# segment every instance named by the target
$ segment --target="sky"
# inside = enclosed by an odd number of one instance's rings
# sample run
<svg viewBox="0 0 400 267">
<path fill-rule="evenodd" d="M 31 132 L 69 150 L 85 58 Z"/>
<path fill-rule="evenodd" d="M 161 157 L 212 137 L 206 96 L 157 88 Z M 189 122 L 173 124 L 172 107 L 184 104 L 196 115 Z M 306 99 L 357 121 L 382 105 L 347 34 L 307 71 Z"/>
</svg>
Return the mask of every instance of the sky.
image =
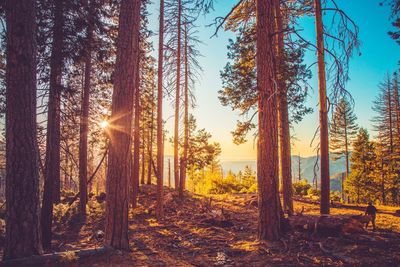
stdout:
<svg viewBox="0 0 400 267">
<path fill-rule="evenodd" d="M 361 42 L 361 56 L 355 54 L 350 63 L 350 80 L 347 84 L 347 89 L 352 95 L 355 101 L 354 111 L 358 118 L 359 126 L 367 128 L 373 137 L 374 133 L 371 126 L 371 118 L 375 115 L 370 106 L 378 93 L 378 85 L 388 72 L 392 73 L 399 67 L 398 63 L 400 59 L 400 48 L 387 34 L 391 27 L 389 6 L 379 6 L 379 0 L 336 0 L 337 4 L 355 21 L 359 28 L 359 38 Z M 231 32 L 220 31 L 217 37 L 212 37 L 216 27 L 206 27 L 218 16 L 225 16 L 237 1 L 229 0 L 217 0 L 213 12 L 205 16 L 201 16 L 198 22 L 199 37 L 205 44 L 198 46 L 203 56 L 199 60 L 203 70 L 201 79 L 196 86 L 196 108 L 190 111 L 197 120 L 198 128 L 204 128 L 213 135 L 212 140 L 221 144 L 222 151 L 221 160 L 251 160 L 256 158 L 256 144 L 251 136 L 247 143 L 239 146 L 232 143 L 231 131 L 235 128 L 236 122 L 239 118 L 238 113 L 230 108 L 222 106 L 218 99 L 218 92 L 222 87 L 220 72 L 227 62 L 227 45 L 230 38 L 234 39 L 235 35 Z M 311 141 L 318 126 L 318 111 L 317 70 L 316 66 L 312 69 L 313 77 L 310 81 L 311 89 L 306 103 L 314 109 L 314 113 L 308 115 L 299 123 L 293 127 L 291 135 L 295 137 L 292 142 L 292 154 L 304 157 L 316 155 L 315 143 L 311 146 Z M 315 39 L 314 18 L 303 18 L 298 28 L 303 28 L 302 36 L 313 43 Z M 173 135 L 173 108 L 170 100 L 164 99 L 164 118 L 168 118 L 166 124 L 167 135 Z M 158 34 L 158 27 L 159 1 L 154 1 L 149 8 L 151 15 L 149 26 L 154 33 Z M 311 64 L 316 61 L 315 52 L 308 52 L 305 56 L 305 64 Z M 165 145 L 165 154 L 169 155 L 173 154 L 171 145 L 168 141 Z M 158 47 L 158 36 L 153 36 L 154 47 Z M 329 18 L 325 17 L 325 23 L 329 23 Z"/>
</svg>

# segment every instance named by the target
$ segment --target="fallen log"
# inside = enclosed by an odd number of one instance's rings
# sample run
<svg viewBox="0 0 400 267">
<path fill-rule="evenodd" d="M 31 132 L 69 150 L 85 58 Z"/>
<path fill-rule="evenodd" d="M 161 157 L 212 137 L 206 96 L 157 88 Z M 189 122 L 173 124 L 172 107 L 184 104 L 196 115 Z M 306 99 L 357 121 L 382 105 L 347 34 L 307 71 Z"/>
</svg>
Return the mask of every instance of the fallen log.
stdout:
<svg viewBox="0 0 400 267">
<path fill-rule="evenodd" d="M 111 247 L 105 246 L 104 247 L 87 249 L 77 250 L 62 252 L 58 252 L 50 254 L 37 255 L 29 257 L 9 260 L 4 261 L 0 262 L 0 267 L 26 266 L 54 266 L 57 264 L 68 264 L 68 262 L 73 262 L 85 258 L 94 256 L 98 256 L 104 254 L 113 250 Z"/>
<path fill-rule="evenodd" d="M 352 216 L 344 215 L 328 216 L 305 215 L 301 216 L 293 216 L 288 218 L 290 226 L 295 230 L 302 232 L 306 232 L 314 236 L 323 236 L 325 237 L 336 236 L 344 234 L 363 234 L 368 232 L 364 228 L 365 216 L 360 215 Z"/>
</svg>

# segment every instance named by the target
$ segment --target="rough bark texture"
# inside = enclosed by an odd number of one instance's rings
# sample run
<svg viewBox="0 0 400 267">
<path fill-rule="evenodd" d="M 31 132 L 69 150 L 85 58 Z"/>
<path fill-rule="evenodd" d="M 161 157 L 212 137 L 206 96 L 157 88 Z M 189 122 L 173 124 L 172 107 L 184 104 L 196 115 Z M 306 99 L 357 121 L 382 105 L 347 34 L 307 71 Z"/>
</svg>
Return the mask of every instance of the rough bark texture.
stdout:
<svg viewBox="0 0 400 267">
<path fill-rule="evenodd" d="M 179 120 L 180 98 L 180 93 L 181 71 L 181 21 L 182 5 L 181 0 L 178 0 L 178 11 L 177 32 L 178 30 L 177 39 L 178 37 L 177 44 L 177 73 L 176 80 L 175 113 L 174 136 L 174 173 L 175 189 L 179 189 L 178 188 L 180 184 L 179 169 Z"/>
<path fill-rule="evenodd" d="M 141 166 L 141 179 L 140 183 L 143 184 L 145 184 L 145 164 L 146 160 L 145 151 L 145 143 L 146 135 L 145 137 L 146 132 L 144 128 L 143 127 L 142 134 L 142 141 L 143 139 L 142 146 L 142 154 L 141 159 L 142 157 Z"/>
<path fill-rule="evenodd" d="M 327 99 L 327 94 L 325 70 L 324 44 L 323 35 L 324 30 L 323 27 L 321 4 L 321 0 L 314 0 L 316 23 L 316 29 L 318 53 L 318 70 L 319 104 L 320 143 L 320 164 L 321 168 L 320 172 L 321 182 L 321 195 L 320 214 L 330 214 L 330 184 L 329 161 L 329 147 L 328 124 Z"/>
<path fill-rule="evenodd" d="M 108 170 L 106 191 L 107 197 L 106 207 L 105 240 L 106 245 L 119 249 L 129 250 L 128 231 L 128 218 L 129 190 L 130 160 L 132 115 L 133 109 L 135 84 L 137 80 L 131 78 L 136 76 L 139 57 L 139 42 L 140 10 L 141 0 L 122 0 L 120 10 L 115 77 L 112 103 L 112 112 L 111 119 Z"/>
<path fill-rule="evenodd" d="M 273 39 L 274 25 L 274 13 L 272 0 L 257 0 L 256 7 L 257 33 L 257 52 L 256 56 L 257 66 L 258 109 L 258 121 L 259 129 L 257 157 L 257 174 L 259 198 L 259 209 L 258 238 L 261 240 L 278 240 L 281 234 L 281 226 L 280 228 L 281 214 L 278 187 L 278 157 L 277 108 L 274 83 L 275 77 L 275 64 Z"/>
<path fill-rule="evenodd" d="M 187 28 L 185 23 L 184 53 L 184 65 L 185 71 L 184 86 L 184 134 L 183 155 L 181 164 L 180 185 L 179 190 L 179 194 L 180 198 L 183 198 L 183 193 L 185 189 L 187 166 L 188 155 L 189 137 L 189 84 L 188 86 L 189 80 L 189 76 L 188 49 L 188 43 Z"/>
<path fill-rule="evenodd" d="M 150 127 L 148 135 L 148 142 L 147 146 L 148 152 L 148 163 L 147 182 L 146 180 L 147 185 L 151 185 L 152 170 L 153 150 L 153 136 L 154 128 L 153 130 L 154 120 L 154 106 L 152 102 L 150 117 Z M 151 97 L 151 101 L 153 101 L 154 97 L 154 87 L 150 90 L 152 90 Z"/>
<path fill-rule="evenodd" d="M 94 5 L 92 0 L 88 5 L 89 14 L 86 41 L 85 69 L 84 85 L 83 90 L 83 95 L 81 107 L 80 129 L 79 150 L 79 197 L 80 201 L 79 206 L 79 211 L 80 215 L 83 219 L 86 218 L 87 190 L 87 177 L 88 155 L 88 142 L 89 120 L 89 107 L 90 93 L 91 83 L 92 61 L 92 52 L 93 30 L 94 26 L 93 23 L 93 11 Z"/>
<path fill-rule="evenodd" d="M 57 204 L 60 200 L 60 114 L 61 92 L 62 84 L 61 84 L 63 60 L 63 27 L 64 21 L 63 12 L 64 0 L 56 0 L 54 7 L 54 15 L 53 38 L 52 49 L 50 63 L 50 84 L 48 110 L 47 134 L 46 145 L 45 176 L 41 217 L 42 235 L 42 239 L 44 248 L 50 248 L 52 235 L 51 231 L 53 215 L 52 216 L 53 206 L 53 202 Z"/>
<path fill-rule="evenodd" d="M 137 198 L 139 194 L 139 188 L 140 154 L 140 118 L 141 114 L 140 97 L 140 76 L 138 71 L 136 78 L 137 82 L 137 85 L 135 89 L 134 112 L 134 138 L 133 165 L 131 177 L 131 204 L 134 209 L 137 205 Z"/>
<path fill-rule="evenodd" d="M 283 199 L 283 210 L 289 215 L 293 215 L 292 185 L 291 164 L 290 132 L 289 125 L 289 119 L 287 95 L 287 88 L 285 83 L 283 74 L 284 46 L 283 20 L 281 15 L 280 0 L 274 0 L 274 4 L 276 23 L 276 28 L 278 33 L 276 36 L 277 41 L 276 45 L 277 49 L 277 71 L 278 69 L 277 82 L 279 91 L 278 96 L 279 107 L 278 111 L 279 117 L 278 121 L 279 127 L 280 168 L 281 172 Z"/>
<path fill-rule="evenodd" d="M 156 215 L 158 219 L 162 219 L 164 215 L 163 206 L 163 191 L 164 169 L 164 155 L 163 132 L 163 119 L 162 115 L 163 99 L 163 62 L 164 30 L 164 0 L 160 0 L 159 37 L 158 74 L 157 102 L 157 202 Z"/>
<path fill-rule="evenodd" d="M 36 5 L 34 0 L 6 0 L 5 4 L 6 14 L 7 61 L 6 74 L 6 96 L 7 100 L 6 113 L 6 228 L 4 252 L 4 259 L 6 260 L 42 254 L 39 214 L 39 169 L 38 148 L 36 138 L 36 36 Z"/>
<path fill-rule="evenodd" d="M 168 161 L 168 187 L 171 188 L 171 163 L 169 158 Z"/>
</svg>

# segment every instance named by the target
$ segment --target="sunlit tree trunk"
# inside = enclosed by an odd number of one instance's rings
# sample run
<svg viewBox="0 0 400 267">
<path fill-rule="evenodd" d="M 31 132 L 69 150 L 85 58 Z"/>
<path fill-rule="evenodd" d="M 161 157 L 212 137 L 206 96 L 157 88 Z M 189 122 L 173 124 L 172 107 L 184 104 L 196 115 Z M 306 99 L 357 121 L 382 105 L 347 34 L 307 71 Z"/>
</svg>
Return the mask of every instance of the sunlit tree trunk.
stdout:
<svg viewBox="0 0 400 267">
<path fill-rule="evenodd" d="M 317 50 L 318 58 L 318 70 L 319 104 L 320 143 L 320 164 L 321 168 L 320 172 L 321 182 L 321 191 L 320 214 L 330 214 L 330 184 L 329 161 L 329 146 L 328 125 L 327 94 L 325 70 L 324 34 L 322 17 L 321 0 L 314 0 L 316 24 L 317 45 L 318 51 Z"/>
<path fill-rule="evenodd" d="M 276 44 L 277 50 L 277 83 L 279 92 L 278 95 L 278 110 L 279 118 L 278 122 L 279 128 L 280 166 L 282 183 L 283 201 L 283 210 L 289 214 L 287 215 L 292 215 L 293 213 L 292 187 L 291 164 L 290 132 L 289 127 L 288 100 L 287 102 L 287 88 L 284 79 L 283 71 L 284 53 L 284 44 L 283 21 L 280 6 L 280 0 L 274 0 L 275 18 L 276 18 L 277 40 Z"/>
<path fill-rule="evenodd" d="M 153 154 L 153 146 L 154 118 L 154 89 L 153 84 L 151 90 L 152 90 L 151 95 L 151 104 L 150 123 L 150 127 L 148 137 L 148 163 L 147 182 L 145 182 L 149 185 L 151 185 L 152 168 Z"/>
<path fill-rule="evenodd" d="M 345 179 L 347 179 L 349 175 L 350 170 L 349 163 L 349 144 L 347 129 L 348 125 L 347 124 L 347 115 L 345 110 L 344 115 L 344 128 L 345 146 L 345 152 L 346 170 L 346 174 L 344 177 L 342 174 L 341 187 L 342 201 L 346 200 L 345 199 L 344 184 Z"/>
<path fill-rule="evenodd" d="M 146 160 L 145 149 L 146 151 L 145 146 L 146 132 L 144 128 L 143 127 L 142 134 L 142 148 L 141 167 L 141 179 L 140 184 L 145 184 L 145 164 Z"/>
<path fill-rule="evenodd" d="M 274 24 L 274 17 L 273 0 L 257 0 L 256 5 L 257 37 L 257 41 L 256 45 L 257 51 L 256 55 L 257 69 L 258 107 L 258 129 L 257 169 L 259 214 L 258 231 L 258 238 L 261 240 L 278 240 L 281 235 L 281 213 L 278 186 L 278 143 L 277 120 L 277 104 L 275 94 L 275 87 L 274 82 L 276 78 L 275 69 L 274 46 L 273 38 L 275 29 Z"/>
<path fill-rule="evenodd" d="M 159 35 L 158 73 L 157 103 L 157 204 L 156 215 L 158 219 L 162 219 L 164 215 L 163 206 L 163 191 L 164 169 L 164 162 L 163 125 L 162 109 L 163 105 L 163 60 L 164 52 L 163 54 L 164 38 L 164 0 L 160 0 Z"/>
<path fill-rule="evenodd" d="M 88 24 L 86 40 L 85 63 L 85 72 L 82 103 L 81 106 L 80 131 L 79 150 L 79 198 L 80 202 L 79 207 L 80 216 L 84 219 L 86 218 L 87 190 L 87 182 L 88 160 L 88 147 L 89 115 L 89 107 L 90 93 L 91 83 L 92 61 L 92 53 L 93 31 L 94 26 L 93 15 L 94 3 L 93 5 L 93 0 L 89 3 L 87 3 L 88 7 Z"/>
<path fill-rule="evenodd" d="M 168 159 L 168 187 L 171 188 L 171 166 L 170 159 Z"/>
<path fill-rule="evenodd" d="M 46 249 L 50 248 L 52 236 L 51 230 L 53 217 L 53 202 L 57 204 L 60 200 L 60 115 L 61 93 L 62 83 L 61 85 L 63 60 L 63 33 L 64 17 L 63 19 L 64 0 L 55 0 L 54 11 L 53 41 L 52 43 L 50 63 L 50 84 L 48 108 L 47 135 L 46 144 L 45 177 L 41 217 L 42 237 L 43 247 Z"/>
<path fill-rule="evenodd" d="M 183 154 L 180 178 L 179 195 L 181 199 L 183 197 L 183 193 L 185 189 L 186 178 L 188 150 L 189 142 L 189 113 L 189 84 L 188 86 L 189 80 L 189 75 L 188 70 L 189 72 L 188 59 L 188 45 L 187 26 L 185 23 L 184 40 L 184 64 L 185 68 L 184 89 L 184 135 Z"/>
<path fill-rule="evenodd" d="M 140 119 L 141 115 L 140 94 L 140 76 L 138 71 L 136 74 L 136 86 L 135 90 L 134 111 L 134 143 L 133 150 L 134 148 L 133 155 L 133 164 L 131 176 L 131 199 L 130 199 L 132 207 L 135 208 L 137 205 L 137 200 L 139 192 L 139 186 L 140 164 Z M 139 65 L 137 67 L 139 70 Z"/>
<path fill-rule="evenodd" d="M 114 88 L 112 100 L 111 126 L 109 130 L 110 140 L 109 147 L 108 168 L 106 193 L 107 195 L 106 207 L 105 236 L 105 244 L 117 249 L 129 250 L 128 231 L 129 180 L 130 170 L 130 161 L 132 118 L 135 84 L 137 80 L 131 77 L 136 77 L 137 68 L 139 59 L 139 42 L 140 10 L 141 0 L 122 0 L 120 8 L 116 63 L 114 83 Z"/>
<path fill-rule="evenodd" d="M 36 78 L 37 64 L 36 57 L 37 53 L 36 40 L 36 1 L 30 0 L 5 0 L 7 53 L 6 78 L 6 208 L 6 228 L 3 256 L 5 260 L 32 256 L 42 254 L 39 213 L 39 155 L 37 142 L 36 117 Z"/>
<path fill-rule="evenodd" d="M 182 8 L 182 4 L 181 0 L 178 0 L 178 10 L 177 19 L 178 17 L 177 26 L 177 59 L 176 65 L 177 69 L 176 80 L 175 113 L 174 136 L 174 171 L 175 189 L 179 189 L 178 188 L 180 184 L 179 169 L 179 121 L 180 99 L 180 93 L 181 71 L 181 22 Z"/>
</svg>

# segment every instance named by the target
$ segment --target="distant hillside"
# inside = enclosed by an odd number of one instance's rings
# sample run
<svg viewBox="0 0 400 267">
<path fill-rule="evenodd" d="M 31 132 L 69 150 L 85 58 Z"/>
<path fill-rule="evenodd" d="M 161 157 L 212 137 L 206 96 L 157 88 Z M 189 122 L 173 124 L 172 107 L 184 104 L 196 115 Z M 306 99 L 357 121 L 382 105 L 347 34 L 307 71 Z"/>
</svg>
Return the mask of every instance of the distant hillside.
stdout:
<svg viewBox="0 0 400 267">
<path fill-rule="evenodd" d="M 317 157 L 313 156 L 314 157 L 301 157 L 301 178 L 306 180 L 311 183 L 314 177 L 314 167 L 316 163 Z M 256 160 L 247 160 L 245 161 L 221 161 L 222 166 L 225 174 L 230 170 L 235 173 L 241 170 L 243 171 L 246 166 L 250 166 L 254 170 L 256 170 Z M 330 174 L 332 179 L 340 177 L 340 173 L 345 172 L 345 163 L 344 158 L 336 161 L 330 161 Z M 298 156 L 292 156 L 292 175 L 294 180 L 296 180 L 298 176 Z M 319 169 L 319 161 L 315 170 L 317 175 L 318 181 L 320 180 Z"/>
</svg>

